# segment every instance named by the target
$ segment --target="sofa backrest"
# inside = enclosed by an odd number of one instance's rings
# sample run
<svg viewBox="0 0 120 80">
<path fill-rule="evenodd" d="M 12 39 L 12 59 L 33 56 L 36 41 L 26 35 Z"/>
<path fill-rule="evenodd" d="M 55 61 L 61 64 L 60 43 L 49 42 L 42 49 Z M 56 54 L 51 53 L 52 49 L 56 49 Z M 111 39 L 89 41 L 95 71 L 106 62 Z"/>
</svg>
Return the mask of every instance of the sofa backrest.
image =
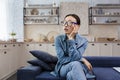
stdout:
<svg viewBox="0 0 120 80">
<path fill-rule="evenodd" d="M 120 67 L 120 57 L 110 57 L 106 56 L 108 57 L 104 56 L 88 56 L 84 57 L 89 61 L 91 62 L 89 63 L 91 63 L 93 67 Z"/>
</svg>

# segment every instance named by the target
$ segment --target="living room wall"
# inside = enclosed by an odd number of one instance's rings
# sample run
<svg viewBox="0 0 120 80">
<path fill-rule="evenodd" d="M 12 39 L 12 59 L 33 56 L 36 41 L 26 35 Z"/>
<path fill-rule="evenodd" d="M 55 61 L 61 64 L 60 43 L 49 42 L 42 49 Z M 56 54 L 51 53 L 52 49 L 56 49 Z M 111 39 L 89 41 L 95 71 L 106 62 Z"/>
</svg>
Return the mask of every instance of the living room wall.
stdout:
<svg viewBox="0 0 120 80">
<path fill-rule="evenodd" d="M 87 35 L 83 35 L 85 36 L 91 40 L 91 38 L 102 37 L 115 37 L 117 40 L 118 36 L 118 29 L 120 26 L 118 25 L 89 25 L 89 34 Z M 39 36 L 39 34 L 43 34 L 46 35 L 51 31 L 56 31 L 60 33 L 62 33 L 62 31 L 60 27 L 63 27 L 60 25 L 26 25 L 24 29 L 25 29 L 25 38 L 34 38 L 36 41 Z M 88 2 L 89 4 L 89 6 L 93 6 L 97 4 L 116 4 L 120 3 L 120 0 L 103 0 L 105 1 L 101 0 L 103 1 L 99 0 L 69 0 L 70 3 L 71 1 L 80 2 Z M 45 1 L 46 0 L 42 1 L 44 0 L 34 0 L 36 1 L 32 0 L 28 0 L 28 4 L 52 4 L 53 2 L 53 0 L 49 0 Z M 65 1 L 67 2 L 68 0 L 54 0 L 59 7 L 60 2 L 65 2 Z"/>
</svg>

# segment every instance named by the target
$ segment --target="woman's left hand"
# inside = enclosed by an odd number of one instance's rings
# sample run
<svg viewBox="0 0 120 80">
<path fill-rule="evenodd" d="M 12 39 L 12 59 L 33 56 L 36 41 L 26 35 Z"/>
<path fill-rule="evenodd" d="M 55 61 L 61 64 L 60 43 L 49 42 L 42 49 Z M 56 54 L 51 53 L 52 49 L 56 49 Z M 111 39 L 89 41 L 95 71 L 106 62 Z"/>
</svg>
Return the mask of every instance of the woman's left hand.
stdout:
<svg viewBox="0 0 120 80">
<path fill-rule="evenodd" d="M 83 63 L 87 66 L 89 70 L 92 70 L 92 65 L 91 64 L 87 59 L 83 58 L 82 59 Z"/>
</svg>

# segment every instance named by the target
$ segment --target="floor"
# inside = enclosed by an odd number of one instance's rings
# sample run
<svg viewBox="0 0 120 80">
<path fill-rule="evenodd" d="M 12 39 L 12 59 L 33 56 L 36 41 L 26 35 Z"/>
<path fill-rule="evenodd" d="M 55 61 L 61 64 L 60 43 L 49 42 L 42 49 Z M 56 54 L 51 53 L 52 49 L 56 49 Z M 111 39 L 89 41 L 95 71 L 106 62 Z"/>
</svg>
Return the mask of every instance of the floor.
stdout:
<svg viewBox="0 0 120 80">
<path fill-rule="evenodd" d="M 17 75 L 15 74 L 13 75 L 9 78 L 6 80 L 17 80 Z"/>
</svg>

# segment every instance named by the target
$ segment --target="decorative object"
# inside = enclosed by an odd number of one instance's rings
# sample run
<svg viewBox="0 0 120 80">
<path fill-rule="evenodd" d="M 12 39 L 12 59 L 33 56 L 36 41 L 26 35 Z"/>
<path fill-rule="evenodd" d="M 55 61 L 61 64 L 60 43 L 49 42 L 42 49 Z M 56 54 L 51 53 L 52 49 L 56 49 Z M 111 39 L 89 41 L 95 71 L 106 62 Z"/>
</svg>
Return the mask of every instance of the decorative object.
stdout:
<svg viewBox="0 0 120 80">
<path fill-rule="evenodd" d="M 95 39 L 97 40 L 96 41 L 102 42 L 109 41 L 114 41 L 115 39 L 116 38 L 104 37 L 99 37 Z"/>
<path fill-rule="evenodd" d="M 32 42 L 34 40 L 32 39 L 24 39 L 24 42 Z"/>
<path fill-rule="evenodd" d="M 16 33 L 12 31 L 10 34 L 12 38 L 9 40 L 12 42 L 16 42 L 15 35 L 16 37 Z"/>
<path fill-rule="evenodd" d="M 107 38 L 108 41 L 114 41 L 116 39 L 114 38 Z"/>
<path fill-rule="evenodd" d="M 31 15 L 38 15 L 39 13 L 38 9 L 34 8 L 33 10 L 32 8 Z"/>
<path fill-rule="evenodd" d="M 48 41 L 52 43 L 54 42 L 54 39 L 59 33 L 55 31 L 52 31 L 48 33 L 47 36 Z"/>
<path fill-rule="evenodd" d="M 39 37 L 39 42 L 47 42 L 48 41 L 46 36 L 44 34 L 40 34 Z"/>
</svg>

